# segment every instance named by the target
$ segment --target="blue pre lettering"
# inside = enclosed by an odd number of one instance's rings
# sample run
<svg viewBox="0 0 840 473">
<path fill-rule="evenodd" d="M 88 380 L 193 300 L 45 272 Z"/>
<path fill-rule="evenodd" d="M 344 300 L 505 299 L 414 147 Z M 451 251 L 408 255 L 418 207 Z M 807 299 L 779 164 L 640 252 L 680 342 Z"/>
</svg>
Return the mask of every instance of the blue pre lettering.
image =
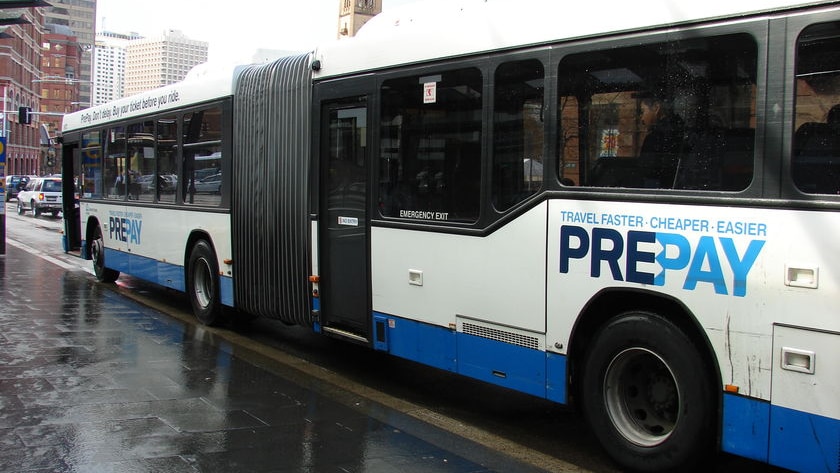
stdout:
<svg viewBox="0 0 840 473">
<path fill-rule="evenodd" d="M 592 277 L 600 277 L 601 262 L 606 261 L 610 270 L 614 280 L 623 280 L 622 274 L 619 265 L 619 260 L 624 252 L 624 242 L 623 237 L 618 231 L 608 228 L 596 228 L 592 229 L 592 240 L 591 273 Z"/>
<path fill-rule="evenodd" d="M 132 219 L 120 217 L 109 217 L 109 234 L 110 238 L 124 242 L 136 244 L 140 245 L 141 241 L 142 220 Z"/>
<path fill-rule="evenodd" d="M 588 259 L 590 277 L 600 277 L 605 263 L 613 280 L 664 286 L 669 277 L 678 277 L 677 273 L 684 274 L 682 289 L 694 291 L 700 285 L 709 285 L 717 294 L 744 297 L 747 291 L 747 279 L 764 245 L 765 240 L 750 240 L 745 251 L 741 255 L 733 238 L 723 237 L 701 236 L 694 245 L 682 234 L 636 231 L 629 231 L 626 237 L 615 229 L 596 227 L 589 231 L 582 227 L 565 225 L 560 228 L 560 273 L 568 273 L 574 262 Z M 732 281 L 726 281 L 725 271 L 727 267 L 731 271 Z M 660 268 L 654 273 L 643 270 L 645 263 L 651 269 Z M 657 243 L 662 248 L 654 252 Z"/>
</svg>

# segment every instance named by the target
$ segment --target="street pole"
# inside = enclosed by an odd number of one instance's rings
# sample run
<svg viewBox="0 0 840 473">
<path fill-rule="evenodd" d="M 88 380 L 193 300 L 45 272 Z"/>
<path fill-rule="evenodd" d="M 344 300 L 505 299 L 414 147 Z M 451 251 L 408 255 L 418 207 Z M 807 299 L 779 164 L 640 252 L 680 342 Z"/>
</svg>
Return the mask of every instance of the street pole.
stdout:
<svg viewBox="0 0 840 473">
<path fill-rule="evenodd" d="M 7 143 L 6 128 L 6 109 L 7 87 L 4 84 L 2 102 L 3 102 L 2 125 L 2 137 L 0 137 L 0 166 L 0 199 L 2 199 L 2 207 L 0 207 L 0 255 L 6 255 L 6 214 L 5 216 L 6 200 L 5 177 L 6 171 L 5 171 Z"/>
</svg>

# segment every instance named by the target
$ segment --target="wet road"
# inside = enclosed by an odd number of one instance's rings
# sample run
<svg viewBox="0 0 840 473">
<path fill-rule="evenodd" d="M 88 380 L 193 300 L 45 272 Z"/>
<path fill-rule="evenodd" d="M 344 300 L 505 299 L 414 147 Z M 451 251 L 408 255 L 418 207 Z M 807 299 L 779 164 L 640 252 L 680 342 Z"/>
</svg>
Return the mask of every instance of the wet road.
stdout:
<svg viewBox="0 0 840 473">
<path fill-rule="evenodd" d="M 390 471 L 618 471 L 604 455 L 578 416 L 568 409 L 317 335 L 304 328 L 287 326 L 266 320 L 220 330 L 196 327 L 184 296 L 125 277 L 116 286 L 98 285 L 79 267 L 89 268 L 89 263 L 61 254 L 57 234 L 59 220 L 12 216 L 7 227 L 13 240 L 0 272 L 0 318 L 0 446 L 0 471 L 20 471 L 16 465 L 60 471 Z M 723 455 L 715 471 L 769 472 L 778 470 Z"/>
<path fill-rule="evenodd" d="M 534 470 L 475 444 L 424 425 L 400 413 L 348 393 L 337 395 L 336 388 L 316 379 L 282 372 L 273 361 L 247 349 L 240 357 L 238 348 L 213 334 L 122 297 L 119 293 L 93 282 L 85 272 L 67 271 L 10 245 L 0 263 L 0 411 L 0 471 L 397 471 L 460 472 Z M 423 440 L 422 436 L 436 437 L 440 446 Z"/>
</svg>

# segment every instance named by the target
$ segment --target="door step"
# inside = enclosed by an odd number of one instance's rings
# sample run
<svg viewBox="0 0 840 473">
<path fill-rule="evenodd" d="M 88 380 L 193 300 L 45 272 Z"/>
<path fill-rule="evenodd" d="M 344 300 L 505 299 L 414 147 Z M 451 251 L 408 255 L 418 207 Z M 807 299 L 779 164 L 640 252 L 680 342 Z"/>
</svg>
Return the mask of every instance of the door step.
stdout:
<svg viewBox="0 0 840 473">
<path fill-rule="evenodd" d="M 369 340 L 366 338 L 351 332 L 344 330 L 332 327 L 322 327 L 322 331 L 328 334 L 336 336 L 341 338 L 345 338 L 359 343 L 368 344 Z"/>
</svg>

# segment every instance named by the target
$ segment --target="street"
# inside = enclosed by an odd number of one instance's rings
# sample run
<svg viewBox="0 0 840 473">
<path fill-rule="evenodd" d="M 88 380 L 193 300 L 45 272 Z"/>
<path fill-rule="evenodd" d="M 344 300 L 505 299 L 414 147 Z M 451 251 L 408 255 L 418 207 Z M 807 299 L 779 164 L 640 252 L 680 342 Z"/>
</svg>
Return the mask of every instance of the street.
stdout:
<svg viewBox="0 0 840 473">
<path fill-rule="evenodd" d="M 381 406 L 400 412 L 406 417 L 399 426 L 413 435 L 441 437 L 432 431 L 444 430 L 455 439 L 467 439 L 518 462 L 549 471 L 582 472 L 620 472 L 605 455 L 577 413 L 572 409 L 399 359 L 358 346 L 314 334 L 306 327 L 290 327 L 274 321 L 262 319 L 219 329 L 197 326 L 189 312 L 189 303 L 184 295 L 122 275 L 116 285 L 101 285 L 114 290 L 117 295 L 131 299 L 209 334 L 216 344 L 231 344 L 238 347 L 236 353 L 255 365 L 286 374 L 302 383 L 317 383 L 337 400 L 369 414 Z M 43 259 L 69 271 L 85 271 L 92 280 L 91 263 L 63 253 L 60 240 L 62 225 L 61 217 L 16 215 L 16 201 L 6 204 L 6 246 L 26 251 L 31 257 Z M 723 472 L 737 469 L 743 472 L 767 473 L 781 471 L 771 467 L 721 454 L 714 471 Z M 359 406 L 358 397 L 367 400 Z"/>
</svg>

